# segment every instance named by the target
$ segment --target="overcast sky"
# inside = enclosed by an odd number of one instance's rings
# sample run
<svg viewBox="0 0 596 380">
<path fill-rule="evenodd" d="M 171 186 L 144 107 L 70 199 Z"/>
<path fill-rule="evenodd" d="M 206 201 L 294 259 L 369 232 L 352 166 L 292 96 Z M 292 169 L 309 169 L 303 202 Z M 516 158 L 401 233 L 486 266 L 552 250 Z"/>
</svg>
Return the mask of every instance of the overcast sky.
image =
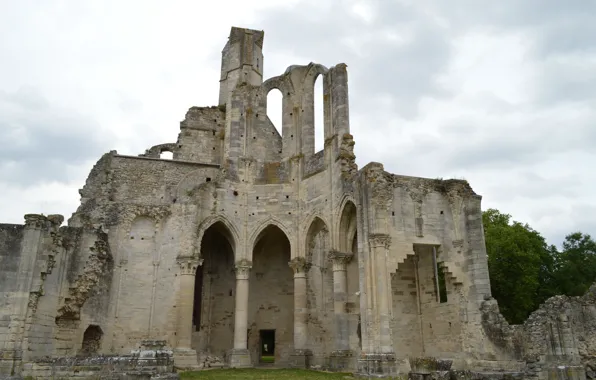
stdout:
<svg viewBox="0 0 596 380">
<path fill-rule="evenodd" d="M 349 72 L 351 125 L 359 167 L 371 161 L 382 162 L 392 173 L 437 178 L 465 178 L 483 198 L 483 208 L 497 208 L 541 232 L 550 243 L 559 245 L 565 235 L 576 230 L 596 235 L 596 1 L 582 0 L 419 1 L 411 0 L 313 1 L 285 0 L 204 2 L 194 1 L 109 0 L 67 1 L 0 0 L 0 223 L 22 223 L 24 213 L 59 213 L 69 217 L 79 204 L 79 192 L 91 167 L 104 152 L 115 150 L 122 154 L 138 155 L 151 145 L 175 141 L 187 108 L 217 104 L 221 52 L 232 25 L 264 30 L 265 78 L 281 74 L 290 64 L 307 64 L 312 61 L 329 66 L 345 61 Z"/>
</svg>

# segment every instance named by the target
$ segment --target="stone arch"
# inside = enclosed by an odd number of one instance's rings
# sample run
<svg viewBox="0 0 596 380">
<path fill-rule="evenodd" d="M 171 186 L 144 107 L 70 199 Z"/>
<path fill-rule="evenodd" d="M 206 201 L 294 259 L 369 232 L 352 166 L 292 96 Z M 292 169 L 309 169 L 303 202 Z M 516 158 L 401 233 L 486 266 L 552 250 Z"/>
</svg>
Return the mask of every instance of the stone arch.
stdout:
<svg viewBox="0 0 596 380">
<path fill-rule="evenodd" d="M 305 236 L 305 239 L 307 239 L 307 236 L 310 229 L 313 223 L 314 222 L 318 219 L 320 219 L 323 224 L 325 225 L 329 232 L 331 232 L 330 227 L 329 229 L 330 224 L 327 219 L 323 215 L 318 212 L 313 212 L 306 217 L 303 224 L 302 235 L 300 236 Z"/>
<path fill-rule="evenodd" d="M 330 247 L 329 230 L 328 226 L 322 218 L 315 216 L 310 224 L 308 225 L 308 229 L 305 235 L 305 257 L 308 263 L 320 269 L 325 267 L 327 260 L 326 253 Z M 312 251 L 317 249 L 321 251 L 313 258 L 314 252 Z"/>
<path fill-rule="evenodd" d="M 265 98 L 271 90 L 276 89 L 280 90 L 284 97 L 294 94 L 294 89 L 292 85 L 285 75 L 281 75 L 283 76 L 278 76 L 267 79 L 261 86 L 262 91 Z"/>
<path fill-rule="evenodd" d="M 252 251 L 256 245 L 258 241 L 262 236 L 263 231 L 271 225 L 277 227 L 284 233 L 288 240 L 290 245 L 291 258 L 293 259 L 296 254 L 293 241 L 293 236 L 286 227 L 281 221 L 274 217 L 271 216 L 262 222 L 255 228 L 250 236 L 248 247 L 251 251 L 247 254 L 251 256 L 249 260 L 252 260 Z"/>
<path fill-rule="evenodd" d="M 289 264 L 291 260 L 291 246 L 289 236 L 276 223 L 268 223 L 258 231 L 252 245 L 251 256 L 252 267 L 250 275 L 248 322 L 248 348 L 257 360 L 264 360 L 263 356 L 267 356 L 269 360 L 273 359 L 274 362 L 283 365 L 289 361 L 293 346 L 294 308 L 294 273 Z M 259 349 L 260 334 L 262 330 L 274 331 L 273 335 L 267 339 L 272 343 L 267 346 L 272 350 Z"/>
<path fill-rule="evenodd" d="M 309 67 L 303 83 L 303 88 L 309 88 L 314 86 L 317 79 L 319 75 L 326 76 L 329 70 L 324 66 L 320 64 L 312 63 L 312 62 L 308 65 Z"/>
<path fill-rule="evenodd" d="M 158 225 L 156 220 L 150 216 L 142 214 L 143 215 L 138 215 L 132 220 L 128 229 L 128 236 L 130 240 L 139 239 L 144 240 L 147 238 L 154 238 L 157 233 Z"/>
<path fill-rule="evenodd" d="M 156 234 L 159 230 L 160 226 L 163 222 L 163 219 L 167 218 L 172 213 L 168 206 L 153 206 L 131 205 L 123 210 L 120 224 L 127 235 L 130 233 L 133 223 L 137 218 L 144 217 L 149 218 L 154 220 Z"/>
<path fill-rule="evenodd" d="M 82 354 L 90 355 L 97 354 L 101 347 L 101 343 L 103 335 L 103 332 L 99 325 L 93 325 L 88 326 L 83 335 L 81 350 Z"/>
<path fill-rule="evenodd" d="M 165 152 L 169 152 L 173 154 L 176 153 L 176 149 L 177 149 L 176 143 L 164 143 L 166 144 L 161 144 L 153 146 L 145 151 L 145 153 L 138 156 L 144 157 L 155 158 L 160 158 L 160 155 Z"/>
<path fill-rule="evenodd" d="M 276 128 L 275 129 L 281 138 L 283 134 L 283 111 L 284 103 L 289 102 L 294 92 L 294 90 L 291 82 L 286 75 L 283 75 L 270 78 L 261 85 L 261 94 L 265 108 L 265 115 L 270 116 L 274 111 L 269 107 L 271 106 L 268 101 L 270 92 L 275 90 L 279 91 L 282 97 L 278 116 L 282 116 L 280 120 L 272 120 L 269 118 L 271 122 Z"/>
<path fill-rule="evenodd" d="M 236 260 L 238 260 L 239 236 L 238 230 L 236 228 L 228 219 L 220 215 L 212 216 L 207 218 L 199 225 L 198 230 L 197 237 L 196 241 L 199 243 L 198 252 L 195 252 L 195 255 L 200 257 L 200 245 L 202 241 L 204 235 L 207 230 L 214 225 L 219 223 L 226 228 L 221 230 L 225 232 L 223 234 L 229 242 L 231 247 L 234 252 Z"/>
<path fill-rule="evenodd" d="M 202 265 L 197 267 L 194 288 L 192 326 L 191 347 L 199 352 L 223 358 L 233 346 L 233 325 L 235 285 L 236 280 L 235 273 L 236 250 L 239 245 L 236 232 L 232 224 L 221 216 L 215 216 L 203 221 L 200 226 L 197 243 L 199 247 L 199 252 L 194 254 L 202 260 Z"/>
<path fill-rule="evenodd" d="M 329 253 L 331 246 L 331 233 L 323 218 L 314 215 L 311 221 L 307 226 L 305 237 L 305 257 L 308 269 L 306 277 L 307 287 L 307 305 L 309 305 L 311 318 L 310 316 L 309 320 L 318 321 L 318 323 L 308 323 L 308 336 L 313 337 L 325 336 L 326 331 L 333 331 L 333 325 L 334 321 L 330 320 L 326 317 L 328 312 L 333 310 L 333 289 L 334 285 L 333 280 L 332 263 L 329 259 Z M 332 348 L 321 342 L 313 347 L 313 351 L 321 350 L 323 352 Z"/>
<path fill-rule="evenodd" d="M 336 245 L 340 251 L 348 252 L 351 251 L 353 237 L 356 233 L 357 229 L 357 209 L 355 203 L 351 197 L 347 196 L 343 198 L 343 199 L 340 205 L 338 219 L 339 223 L 337 224 L 336 235 L 337 238 Z"/>
</svg>

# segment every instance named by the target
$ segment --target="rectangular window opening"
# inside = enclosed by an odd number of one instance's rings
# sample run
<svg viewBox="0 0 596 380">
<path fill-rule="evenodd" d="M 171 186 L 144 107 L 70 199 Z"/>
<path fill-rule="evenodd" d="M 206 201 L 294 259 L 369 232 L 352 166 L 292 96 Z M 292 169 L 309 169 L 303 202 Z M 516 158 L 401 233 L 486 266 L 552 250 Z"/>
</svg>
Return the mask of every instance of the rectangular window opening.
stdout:
<svg viewBox="0 0 596 380">
<path fill-rule="evenodd" d="M 447 296 L 446 280 L 445 275 L 445 269 L 442 263 L 438 263 L 437 268 L 437 275 L 438 279 L 437 283 L 438 287 L 438 299 L 440 303 L 446 303 L 448 299 Z"/>
</svg>

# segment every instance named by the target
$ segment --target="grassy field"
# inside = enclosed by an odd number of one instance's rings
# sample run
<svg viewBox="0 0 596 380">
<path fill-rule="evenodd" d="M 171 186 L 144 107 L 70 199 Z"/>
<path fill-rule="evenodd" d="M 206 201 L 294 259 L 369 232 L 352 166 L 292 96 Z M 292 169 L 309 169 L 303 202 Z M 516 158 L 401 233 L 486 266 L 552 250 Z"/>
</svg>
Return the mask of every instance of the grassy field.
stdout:
<svg viewBox="0 0 596 380">
<path fill-rule="evenodd" d="M 349 373 L 332 373 L 295 369 L 214 369 L 212 370 L 185 372 L 181 373 L 181 379 L 196 379 L 213 380 L 232 379 L 261 380 L 289 380 L 304 379 L 315 380 L 354 379 Z"/>
</svg>

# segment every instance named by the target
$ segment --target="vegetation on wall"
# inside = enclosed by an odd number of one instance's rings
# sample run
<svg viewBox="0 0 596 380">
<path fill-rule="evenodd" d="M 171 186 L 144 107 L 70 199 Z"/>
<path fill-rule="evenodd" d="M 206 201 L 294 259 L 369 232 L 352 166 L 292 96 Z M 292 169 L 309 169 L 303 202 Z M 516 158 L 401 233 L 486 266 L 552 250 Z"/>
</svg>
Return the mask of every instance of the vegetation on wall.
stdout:
<svg viewBox="0 0 596 380">
<path fill-rule="evenodd" d="M 590 235 L 579 232 L 575 232 L 566 236 L 561 251 L 553 245 L 548 245 L 542 235 L 528 225 L 512 220 L 510 215 L 502 213 L 495 209 L 490 209 L 483 212 L 483 220 L 492 292 L 493 297 L 497 300 L 502 314 L 510 323 L 520 324 L 547 299 L 555 295 L 582 296 L 596 280 L 596 242 Z"/>
</svg>

